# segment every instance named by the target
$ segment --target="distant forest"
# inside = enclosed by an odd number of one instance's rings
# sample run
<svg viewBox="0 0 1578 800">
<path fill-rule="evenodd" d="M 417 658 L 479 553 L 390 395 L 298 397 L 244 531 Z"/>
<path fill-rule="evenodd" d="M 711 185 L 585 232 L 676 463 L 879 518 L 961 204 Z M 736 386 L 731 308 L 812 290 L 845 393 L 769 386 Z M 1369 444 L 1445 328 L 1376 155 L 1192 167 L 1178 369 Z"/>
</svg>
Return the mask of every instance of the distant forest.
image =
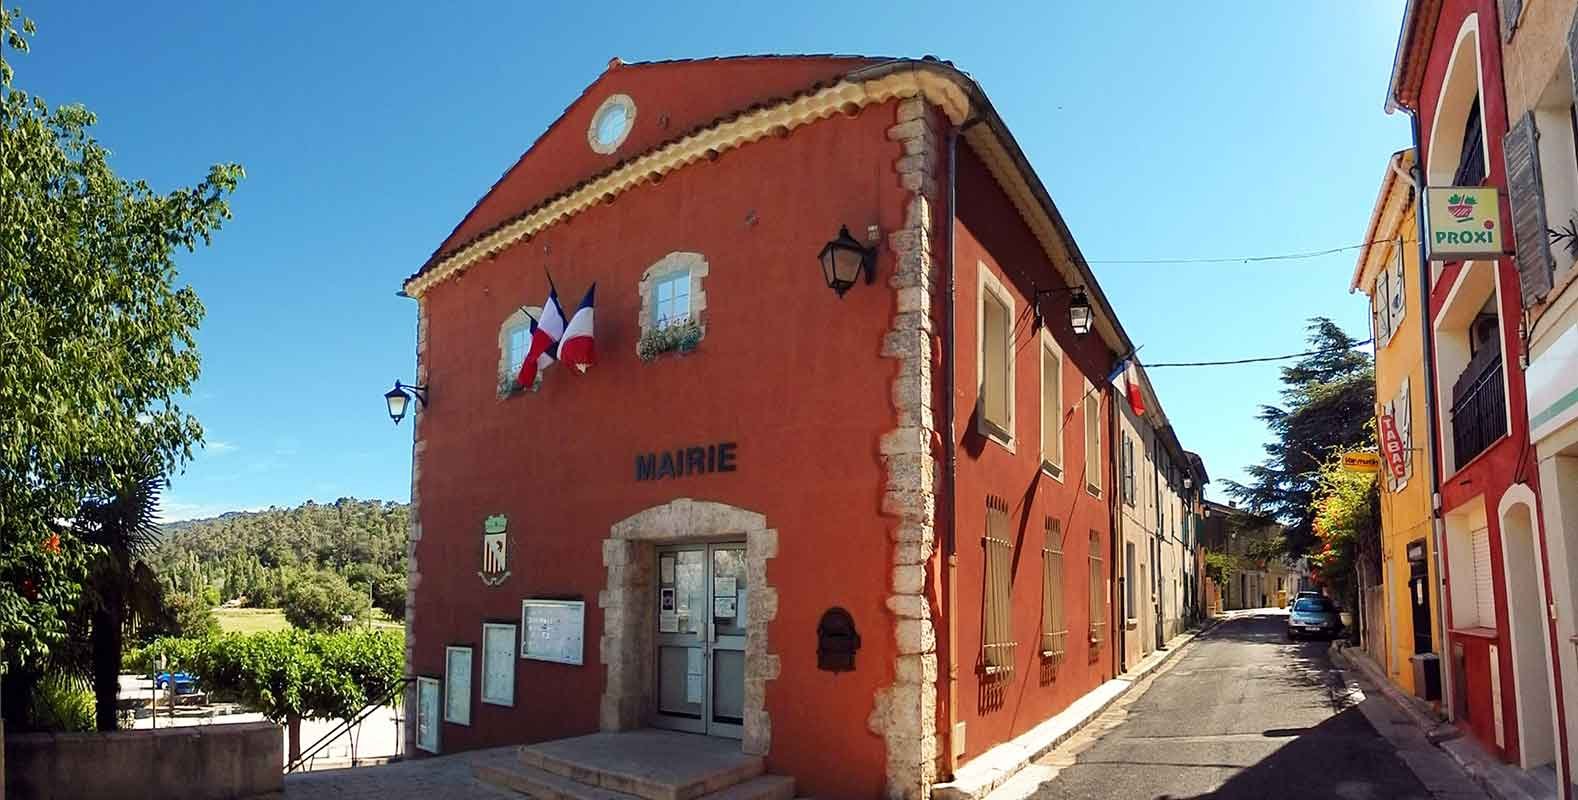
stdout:
<svg viewBox="0 0 1578 800">
<path fill-rule="evenodd" d="M 374 605 L 398 620 L 404 616 L 409 504 L 343 497 L 329 505 L 309 502 L 294 508 L 273 508 L 258 512 L 233 512 L 212 518 L 163 524 L 161 542 L 149 560 L 172 591 L 205 599 L 213 605 L 236 600 L 253 607 L 279 607 L 286 585 L 298 576 L 324 570 L 341 576 L 360 593 L 371 591 Z"/>
</svg>

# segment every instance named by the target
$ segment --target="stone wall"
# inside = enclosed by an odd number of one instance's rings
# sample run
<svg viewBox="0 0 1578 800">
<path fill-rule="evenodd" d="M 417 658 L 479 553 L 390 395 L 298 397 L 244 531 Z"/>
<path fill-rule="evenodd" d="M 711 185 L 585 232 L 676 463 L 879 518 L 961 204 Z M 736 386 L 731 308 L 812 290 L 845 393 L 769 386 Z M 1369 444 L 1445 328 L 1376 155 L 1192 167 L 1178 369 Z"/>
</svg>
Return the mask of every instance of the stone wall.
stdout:
<svg viewBox="0 0 1578 800">
<path fill-rule="evenodd" d="M 926 100 L 916 96 L 899 102 L 896 122 L 887 137 L 903 144 L 904 153 L 894 165 L 900 185 L 910 193 L 904 227 L 892 233 L 888 241 L 898 264 L 889 285 L 897 292 L 897 312 L 883 344 L 882 356 L 898 360 L 899 369 L 891 390 L 897 425 L 880 440 L 886 479 L 881 511 L 897 520 L 891 531 L 893 561 L 888 609 L 892 612 L 897 651 L 894 683 L 878 692 L 868 726 L 886 740 L 888 798 L 927 798 L 937 770 L 937 639 L 931 605 L 926 595 L 926 564 L 931 561 L 935 545 L 935 464 L 932 368 L 936 348 L 932 301 L 938 276 L 932 248 L 933 217 L 937 187 L 938 138 Z"/>
<path fill-rule="evenodd" d="M 282 792 L 282 734 L 278 725 L 261 722 L 102 733 L 66 734 L 13 734 L 4 738 L 5 787 L 11 800 L 88 800 L 137 797 L 207 799 L 247 798 Z"/>
</svg>

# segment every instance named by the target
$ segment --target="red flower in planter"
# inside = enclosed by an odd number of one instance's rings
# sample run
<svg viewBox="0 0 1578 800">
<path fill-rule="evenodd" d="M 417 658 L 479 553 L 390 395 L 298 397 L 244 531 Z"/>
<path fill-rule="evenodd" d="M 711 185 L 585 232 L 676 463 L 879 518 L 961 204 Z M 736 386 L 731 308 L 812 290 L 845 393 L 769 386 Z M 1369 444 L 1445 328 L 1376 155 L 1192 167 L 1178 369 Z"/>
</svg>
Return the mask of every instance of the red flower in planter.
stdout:
<svg viewBox="0 0 1578 800">
<path fill-rule="evenodd" d="M 44 541 L 44 549 L 51 553 L 59 553 L 61 548 L 60 545 L 60 537 L 58 533 L 53 533 Z"/>
</svg>

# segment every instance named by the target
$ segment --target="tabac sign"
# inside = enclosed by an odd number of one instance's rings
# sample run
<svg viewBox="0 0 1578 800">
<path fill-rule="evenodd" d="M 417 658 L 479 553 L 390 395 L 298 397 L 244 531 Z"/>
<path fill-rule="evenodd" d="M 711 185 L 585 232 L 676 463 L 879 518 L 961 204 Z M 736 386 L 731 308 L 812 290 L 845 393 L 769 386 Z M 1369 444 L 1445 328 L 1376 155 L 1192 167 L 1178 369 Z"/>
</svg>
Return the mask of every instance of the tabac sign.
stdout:
<svg viewBox="0 0 1578 800">
<path fill-rule="evenodd" d="M 1486 257 L 1498 257 L 1505 254 L 1497 190 L 1493 187 L 1430 187 L 1426 189 L 1428 224 L 1428 245 L 1430 261 L 1450 261 Z"/>
</svg>

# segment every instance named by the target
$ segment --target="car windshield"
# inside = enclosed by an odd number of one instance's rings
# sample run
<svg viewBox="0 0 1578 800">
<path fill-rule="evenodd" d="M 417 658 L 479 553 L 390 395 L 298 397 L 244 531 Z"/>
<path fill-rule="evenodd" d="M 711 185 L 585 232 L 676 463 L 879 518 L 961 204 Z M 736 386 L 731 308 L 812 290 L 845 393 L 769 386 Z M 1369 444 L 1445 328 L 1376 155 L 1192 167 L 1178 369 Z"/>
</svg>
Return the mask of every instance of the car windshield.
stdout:
<svg viewBox="0 0 1578 800">
<path fill-rule="evenodd" d="M 1320 597 L 1305 597 L 1297 600 L 1293 610 L 1303 612 L 1321 612 L 1330 611 L 1331 607 L 1329 602 L 1326 598 Z"/>
</svg>

